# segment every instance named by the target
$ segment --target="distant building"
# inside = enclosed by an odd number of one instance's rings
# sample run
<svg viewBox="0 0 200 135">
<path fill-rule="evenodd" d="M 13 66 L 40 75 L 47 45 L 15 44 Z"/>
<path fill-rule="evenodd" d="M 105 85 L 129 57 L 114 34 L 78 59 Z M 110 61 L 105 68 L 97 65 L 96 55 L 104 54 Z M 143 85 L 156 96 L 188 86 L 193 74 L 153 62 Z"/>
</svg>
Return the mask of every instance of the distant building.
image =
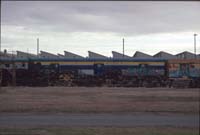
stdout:
<svg viewBox="0 0 200 135">
<path fill-rule="evenodd" d="M 34 58 L 38 56 L 34 54 L 33 54 L 20 51 L 17 51 L 17 57 L 20 58 Z"/>
<path fill-rule="evenodd" d="M 171 59 L 176 59 L 178 57 L 176 56 L 171 54 L 163 51 L 161 51 L 159 52 L 152 57 L 157 58 Z"/>
<path fill-rule="evenodd" d="M 16 54 L 8 53 L 6 49 L 5 48 L 4 52 L 0 52 L 0 57 L 3 58 L 9 58 L 16 57 Z"/>
<path fill-rule="evenodd" d="M 151 55 L 138 51 L 137 50 L 133 56 L 135 58 L 153 58 Z"/>
<path fill-rule="evenodd" d="M 54 54 L 43 51 L 40 51 L 39 57 L 44 58 L 58 58 L 58 56 Z"/>
<path fill-rule="evenodd" d="M 176 58 L 183 59 L 194 59 L 195 58 L 195 54 L 187 51 L 185 51 L 176 55 L 178 57 Z"/>
<path fill-rule="evenodd" d="M 74 59 L 75 58 L 76 59 L 80 59 L 85 58 L 81 56 L 67 51 L 64 51 L 65 56 L 64 54 L 64 56 L 67 58 Z"/>
<path fill-rule="evenodd" d="M 65 56 L 61 54 L 58 53 L 57 56 L 60 58 L 65 58 Z"/>
<path fill-rule="evenodd" d="M 182 52 L 175 55 L 171 54 L 167 52 L 161 51 L 156 54 L 152 56 L 148 54 L 138 51 L 137 50 L 133 56 L 133 57 L 126 55 L 122 55 L 124 54 L 114 51 L 112 51 L 112 57 L 108 57 L 97 53 L 96 52 L 88 51 L 88 55 L 89 56 L 85 57 L 66 51 L 64 51 L 64 55 L 62 54 L 53 54 L 48 52 L 42 51 L 40 51 L 40 53 L 38 56 L 34 54 L 29 53 L 20 51 L 16 51 L 16 53 L 8 53 L 5 49 L 4 52 L 0 52 L 1 59 L 2 58 L 14 58 L 12 57 L 21 58 L 38 58 L 36 57 L 45 58 L 57 58 L 74 59 L 111 59 L 148 59 L 154 59 L 158 58 L 167 59 L 193 59 L 195 58 L 195 54 L 187 51 Z M 198 54 L 197 53 L 196 58 L 200 59 L 200 54 Z"/>
<path fill-rule="evenodd" d="M 89 58 L 94 59 L 106 59 L 109 58 L 105 56 L 94 52 L 88 51 L 88 54 Z"/>
<path fill-rule="evenodd" d="M 126 58 L 127 59 L 131 59 L 132 57 L 125 55 L 122 54 L 118 52 L 114 51 L 112 51 L 113 59 L 121 59 Z"/>
</svg>

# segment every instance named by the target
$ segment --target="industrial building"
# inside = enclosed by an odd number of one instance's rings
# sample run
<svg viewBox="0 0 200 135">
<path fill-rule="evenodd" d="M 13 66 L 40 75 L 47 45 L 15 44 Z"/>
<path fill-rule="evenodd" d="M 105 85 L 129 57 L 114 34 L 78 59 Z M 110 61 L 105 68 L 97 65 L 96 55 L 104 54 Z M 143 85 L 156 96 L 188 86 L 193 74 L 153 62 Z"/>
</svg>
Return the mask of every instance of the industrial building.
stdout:
<svg viewBox="0 0 200 135">
<path fill-rule="evenodd" d="M 187 51 L 185 51 L 176 55 L 179 59 L 194 59 L 195 58 L 195 54 Z"/>
<path fill-rule="evenodd" d="M 112 55 L 113 57 L 111 58 L 116 59 L 121 59 L 125 58 L 128 59 L 133 58 L 127 55 L 123 54 L 122 54 L 118 52 L 114 51 L 112 51 Z"/>
<path fill-rule="evenodd" d="M 32 58 L 37 57 L 37 55 L 25 52 L 19 51 L 17 51 L 17 57 L 22 58 Z"/>
<path fill-rule="evenodd" d="M 176 59 L 178 57 L 176 56 L 171 54 L 163 51 L 161 51 L 159 52 L 152 57 L 157 58 L 161 58 L 172 59 Z"/>
<path fill-rule="evenodd" d="M 36 57 L 45 58 L 55 58 L 76 59 L 82 59 L 86 58 L 93 59 L 107 59 L 111 58 L 98 53 L 90 51 L 88 51 L 88 57 L 84 57 L 74 53 L 66 51 L 64 51 L 64 55 L 62 54 L 54 54 L 44 51 L 40 51 L 40 52 L 37 57 L 37 55 L 31 53 L 20 51 L 16 51 L 16 53 L 8 53 L 5 49 L 4 52 L 0 52 L 1 59 L 2 58 L 38 58 Z M 154 59 L 158 58 L 169 59 L 194 59 L 195 57 L 195 54 L 187 51 L 182 52 L 175 55 L 171 54 L 167 52 L 161 51 L 152 56 L 143 52 L 137 51 L 135 53 L 132 57 L 115 51 L 112 51 L 112 59 L 130 59 L 135 58 L 140 59 Z M 200 59 L 200 54 L 197 54 L 196 57 L 198 59 Z"/>
<path fill-rule="evenodd" d="M 137 50 L 133 56 L 135 58 L 154 58 L 152 56 L 142 52 L 138 51 Z"/>
<path fill-rule="evenodd" d="M 64 51 L 64 55 L 66 59 L 67 58 L 74 59 L 72 58 L 76 59 L 80 59 L 85 58 L 81 56 L 67 51 Z"/>
<path fill-rule="evenodd" d="M 58 55 L 53 54 L 48 52 L 42 51 L 40 51 L 39 57 L 44 58 L 59 58 Z"/>
<path fill-rule="evenodd" d="M 65 56 L 61 54 L 57 53 L 59 54 L 57 54 L 59 58 L 65 58 Z"/>
<path fill-rule="evenodd" d="M 3 58 L 9 58 L 16 57 L 16 54 L 6 52 L 8 51 L 6 50 L 3 51 L 5 52 L 0 52 L 0 57 Z"/>
<path fill-rule="evenodd" d="M 88 51 L 88 54 L 89 58 L 94 59 L 107 59 L 108 57 L 102 55 L 94 52 Z"/>
</svg>

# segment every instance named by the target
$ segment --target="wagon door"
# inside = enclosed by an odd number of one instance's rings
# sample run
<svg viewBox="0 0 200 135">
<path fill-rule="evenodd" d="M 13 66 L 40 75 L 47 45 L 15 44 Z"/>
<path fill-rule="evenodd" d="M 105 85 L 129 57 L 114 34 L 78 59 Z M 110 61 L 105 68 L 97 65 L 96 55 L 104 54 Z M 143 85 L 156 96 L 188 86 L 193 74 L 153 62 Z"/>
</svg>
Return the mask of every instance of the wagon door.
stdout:
<svg viewBox="0 0 200 135">
<path fill-rule="evenodd" d="M 148 74 L 148 64 L 140 64 L 139 67 L 139 75 L 142 76 L 147 76 Z"/>
<path fill-rule="evenodd" d="M 189 75 L 189 64 L 187 64 L 183 63 L 185 64 L 180 64 L 180 74 L 183 78 L 183 76 L 189 77 L 190 73 Z"/>
<path fill-rule="evenodd" d="M 100 64 L 94 64 L 94 74 L 97 75 L 102 75 L 102 74 L 104 70 L 104 64 L 98 63 Z"/>
</svg>

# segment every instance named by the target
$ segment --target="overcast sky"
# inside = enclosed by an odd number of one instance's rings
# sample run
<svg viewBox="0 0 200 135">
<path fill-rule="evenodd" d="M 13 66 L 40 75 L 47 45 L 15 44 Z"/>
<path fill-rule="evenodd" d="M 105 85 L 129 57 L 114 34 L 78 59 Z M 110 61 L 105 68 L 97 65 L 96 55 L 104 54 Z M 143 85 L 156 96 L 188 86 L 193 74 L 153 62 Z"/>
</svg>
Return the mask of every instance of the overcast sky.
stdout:
<svg viewBox="0 0 200 135">
<path fill-rule="evenodd" d="M 36 53 L 36 39 L 40 37 L 40 50 L 48 51 L 55 54 L 59 53 L 63 54 L 64 50 L 73 52 L 87 57 L 87 51 L 93 51 L 107 56 L 111 56 L 111 51 L 115 51 L 122 52 L 122 38 L 125 38 L 125 54 L 132 56 L 137 51 L 141 51 L 152 55 L 162 50 L 174 54 L 184 51 L 189 51 L 193 52 L 193 34 L 195 33 L 199 34 L 197 37 L 197 53 L 200 53 L 200 7 L 200 2 L 157 2 L 147 1 L 143 2 L 133 1 L 107 1 L 96 1 L 92 2 L 86 1 L 77 2 L 63 1 L 34 1 L 30 2 L 20 1 L 2 1 L 1 10 L 1 40 L 2 50 L 7 49 L 8 51 L 19 50 L 27 52 Z"/>
</svg>

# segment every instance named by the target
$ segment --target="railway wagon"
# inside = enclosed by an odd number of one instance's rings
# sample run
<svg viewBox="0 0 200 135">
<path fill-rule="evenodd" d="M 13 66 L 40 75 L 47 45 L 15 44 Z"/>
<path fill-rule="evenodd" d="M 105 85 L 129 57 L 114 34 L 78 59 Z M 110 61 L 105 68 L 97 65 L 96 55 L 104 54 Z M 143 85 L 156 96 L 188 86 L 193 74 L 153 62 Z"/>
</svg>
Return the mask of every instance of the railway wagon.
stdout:
<svg viewBox="0 0 200 135">
<path fill-rule="evenodd" d="M 200 60 L 190 59 L 192 60 L 171 60 L 151 58 L 152 59 L 138 59 L 134 58 L 128 59 L 114 59 L 110 58 L 106 59 L 97 59 L 85 58 L 77 59 L 55 58 L 26 58 L 17 58 L 13 59 L 5 59 L 1 60 L 1 66 L 4 70 L 8 71 L 6 76 L 12 76 L 13 66 L 16 71 L 16 78 L 17 84 L 26 85 L 39 85 L 42 81 L 45 86 L 52 85 L 56 85 L 60 80 L 64 79 L 63 85 L 69 82 L 76 86 L 88 86 L 89 84 L 95 86 L 109 85 L 114 86 L 143 86 L 147 87 L 166 86 L 170 85 L 178 80 L 186 80 L 190 83 L 192 83 L 192 87 L 199 87 L 200 81 Z"/>
<path fill-rule="evenodd" d="M 51 66 L 53 66 L 61 71 L 68 70 L 92 70 L 94 73 L 94 75 L 100 75 L 109 70 L 122 70 L 126 71 L 130 74 L 135 75 L 147 76 L 152 75 L 164 75 L 165 73 L 165 63 L 166 61 L 162 59 L 38 59 L 33 59 L 29 61 L 31 61 L 35 64 L 39 64 L 42 66 L 40 67 L 48 68 Z"/>
<path fill-rule="evenodd" d="M 155 86 L 155 84 L 159 84 L 161 83 L 163 78 L 166 78 L 166 65 L 165 67 L 166 61 L 162 59 L 56 59 L 52 60 L 42 59 L 39 61 L 34 61 L 35 64 L 40 62 L 41 67 L 47 68 L 51 66 L 50 65 L 54 67 L 61 73 L 65 73 L 67 71 L 74 71 L 76 74 L 76 80 L 79 84 L 81 83 L 82 85 L 90 83 L 95 80 L 100 80 L 102 81 L 92 82 L 98 85 L 103 85 L 107 83 L 108 82 L 110 82 L 110 84 L 115 84 L 118 86 L 124 86 L 129 84 L 129 86 L 140 86 L 152 84 L 153 81 Z"/>
<path fill-rule="evenodd" d="M 32 74 L 40 74 L 40 76 L 49 80 L 48 76 L 62 76 L 69 72 L 73 72 L 75 82 L 80 82 L 80 80 L 86 83 L 90 83 L 90 81 L 95 80 L 101 80 L 101 82 L 96 82 L 96 85 L 100 83 L 104 84 L 109 81 L 114 81 L 115 84 L 120 83 L 128 83 L 128 81 L 132 80 L 132 84 L 137 85 L 140 81 L 141 85 L 144 81 L 158 80 L 158 78 L 166 76 L 166 67 L 165 65 L 166 61 L 162 59 L 110 59 L 112 58 L 106 59 L 77 59 L 55 58 L 31 58 L 27 59 L 23 58 L 17 58 L 13 59 L 3 59 L 4 68 L 12 72 L 13 66 L 15 67 L 17 76 L 16 77 L 17 80 L 21 79 L 21 82 L 23 82 L 23 77 L 25 82 L 35 76 Z M 55 79 L 60 77 L 54 77 Z M 90 78 L 90 80 L 87 79 Z M 36 80 L 31 80 L 34 81 Z"/>
<path fill-rule="evenodd" d="M 178 85 L 191 85 L 191 87 L 200 87 L 200 59 L 175 59 L 171 60 L 168 60 L 167 62 L 168 76 L 170 80 L 175 82 L 176 80 L 176 83 L 181 83 Z M 191 84 L 186 84 L 189 83 Z"/>
</svg>

